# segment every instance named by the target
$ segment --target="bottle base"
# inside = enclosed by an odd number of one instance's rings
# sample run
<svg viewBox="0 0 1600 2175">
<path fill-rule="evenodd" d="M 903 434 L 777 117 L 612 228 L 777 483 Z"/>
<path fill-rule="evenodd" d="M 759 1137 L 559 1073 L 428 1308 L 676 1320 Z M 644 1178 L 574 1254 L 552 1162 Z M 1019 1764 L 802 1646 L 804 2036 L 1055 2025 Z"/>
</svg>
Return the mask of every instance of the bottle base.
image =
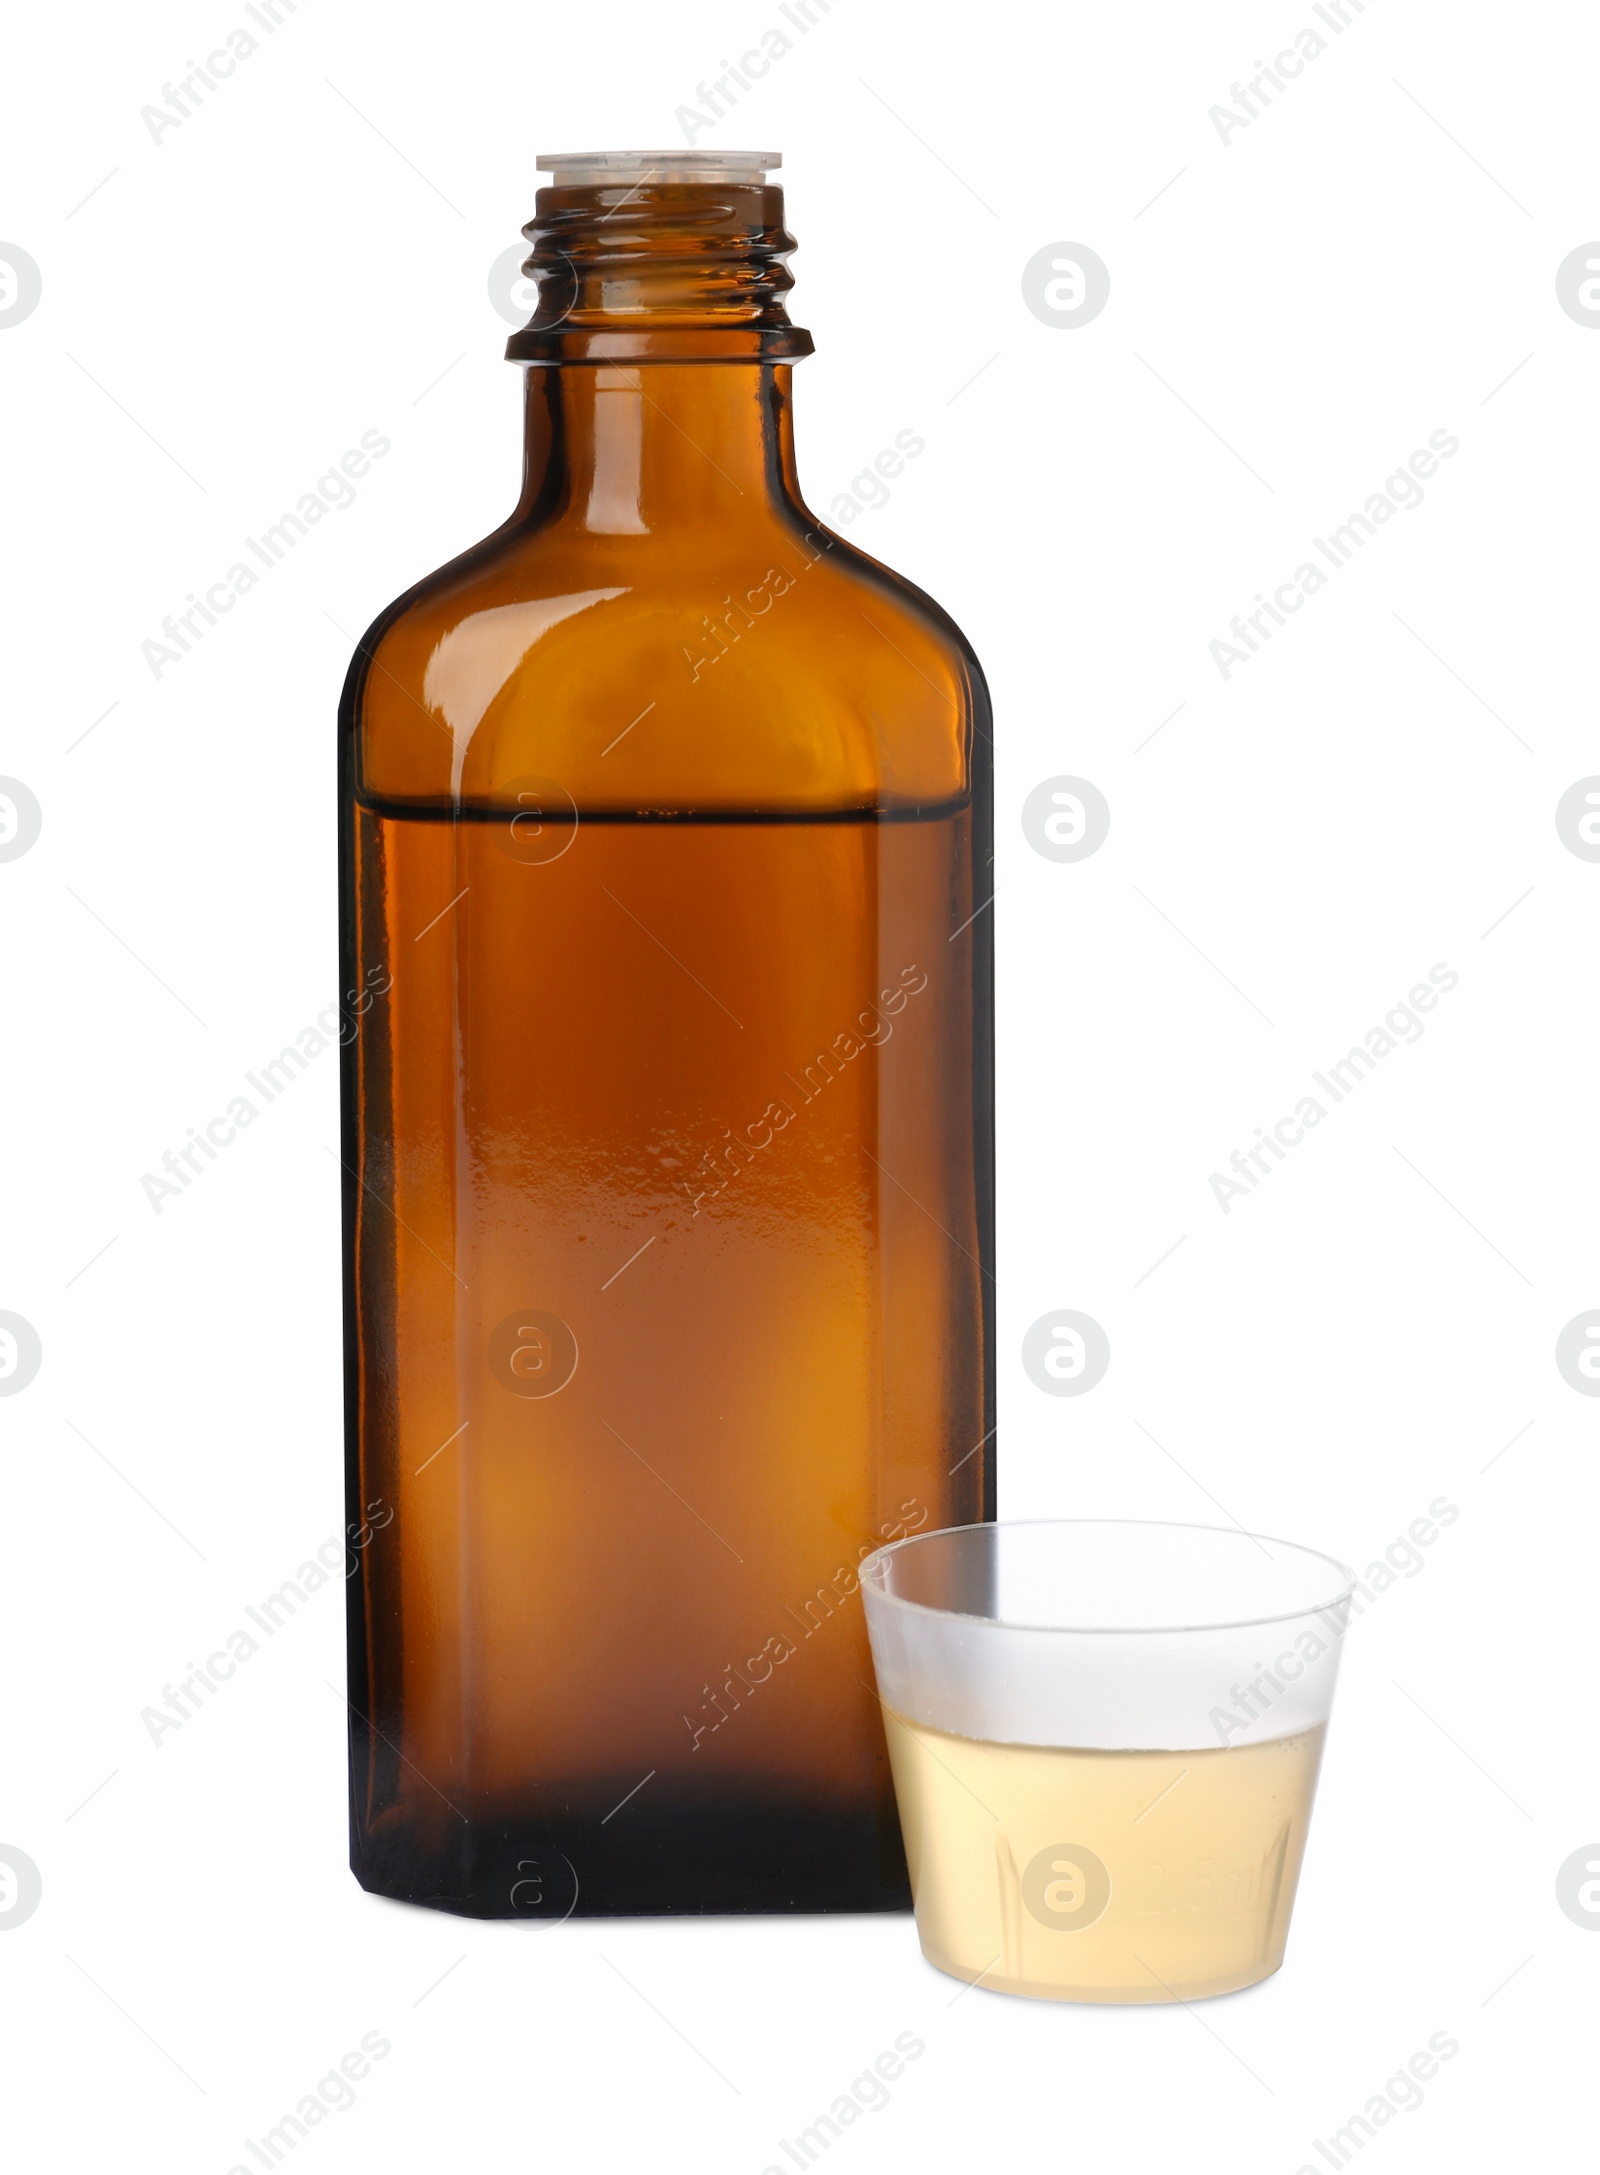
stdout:
<svg viewBox="0 0 1600 2175">
<path fill-rule="evenodd" d="M 628 1834 L 608 1834 L 607 1823 L 537 1819 L 461 1820 L 423 1842 L 402 1830 L 355 1830 L 350 1863 L 358 1884 L 371 1893 L 464 1917 L 558 1922 L 569 1917 L 613 1917 L 910 1912 L 911 1896 L 897 1831 L 874 1819 L 774 1813 L 727 1818 L 687 1812 Z"/>
</svg>

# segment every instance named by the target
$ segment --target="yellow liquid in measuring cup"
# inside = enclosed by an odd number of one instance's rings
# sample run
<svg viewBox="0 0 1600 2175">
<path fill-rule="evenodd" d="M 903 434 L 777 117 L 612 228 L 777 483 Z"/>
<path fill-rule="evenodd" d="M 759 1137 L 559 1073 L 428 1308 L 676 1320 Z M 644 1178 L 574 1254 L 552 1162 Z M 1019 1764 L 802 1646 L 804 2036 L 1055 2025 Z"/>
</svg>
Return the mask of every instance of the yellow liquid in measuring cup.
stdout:
<svg viewBox="0 0 1600 2175">
<path fill-rule="evenodd" d="M 941 1970 L 995 1989 L 1059 1999 L 1125 2003 L 1186 1999 L 1234 1990 L 1269 1976 L 1282 1960 L 1321 1755 L 1324 1727 L 1265 1743 L 1192 1751 L 1105 1751 L 977 1741 L 915 1724 L 885 1709 L 887 1735 L 923 1951 Z"/>
</svg>

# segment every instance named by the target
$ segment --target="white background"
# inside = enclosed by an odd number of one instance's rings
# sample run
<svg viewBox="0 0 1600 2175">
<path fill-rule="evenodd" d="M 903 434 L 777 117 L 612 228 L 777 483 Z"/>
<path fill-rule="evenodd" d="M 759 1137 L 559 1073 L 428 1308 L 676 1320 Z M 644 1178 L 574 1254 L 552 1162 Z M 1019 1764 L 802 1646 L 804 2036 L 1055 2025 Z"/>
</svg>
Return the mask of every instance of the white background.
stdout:
<svg viewBox="0 0 1600 2175">
<path fill-rule="evenodd" d="M 0 234 L 43 268 L 39 308 L 3 332 L 5 771 L 38 795 L 43 836 L 0 872 L 9 1061 L 0 1303 L 38 1328 L 43 1368 L 0 1412 L 6 1576 L 0 1838 L 40 1866 L 43 1903 L 0 1941 L 0 2107 L 19 2165 L 223 2174 L 369 2031 L 393 2051 L 293 2155 L 296 2167 L 762 2169 L 904 2031 L 927 2052 L 827 2153 L 828 2166 L 1296 2170 L 1437 2032 L 1461 2051 L 1361 2155 L 1391 2168 L 1538 2164 L 1591 2106 L 1579 2035 L 1600 1942 L 1556 1907 L 1556 1868 L 1600 1832 L 1591 1696 L 1596 1409 L 1556 1371 L 1557 1332 L 1600 1299 L 1594 1157 L 1596 866 L 1562 846 L 1556 800 L 1597 769 L 1594 550 L 1600 339 L 1556 305 L 1556 265 L 1598 233 L 1590 11 L 1375 0 L 1337 37 L 1311 5 L 921 9 L 839 0 L 702 143 L 781 147 L 810 360 L 796 374 L 802 476 L 820 512 L 905 428 L 928 448 L 846 534 L 929 589 L 968 631 L 993 683 L 999 755 L 1002 1512 L 1235 1518 L 1368 1564 L 1441 1494 L 1460 1514 L 1352 1635 L 1287 1967 L 1258 1990 L 1193 2009 L 1086 2010 L 961 1991 L 921 1961 L 908 1919 L 479 1926 L 365 1897 L 347 1874 L 338 1580 L 159 1750 L 139 1715 L 341 1525 L 335 1056 L 328 1054 L 159 1216 L 140 1180 L 335 996 L 333 714 L 351 640 L 390 597 L 500 521 L 518 477 L 519 389 L 486 277 L 533 208 L 536 151 L 682 141 L 674 110 L 780 18 L 777 2 L 701 9 L 304 1 L 197 113 L 153 143 L 140 109 L 247 18 L 243 2 L 12 14 Z M 139 647 L 372 428 L 393 440 L 358 492 L 159 680 Z M 1256 657 L 1223 679 L 1207 648 L 1440 429 L 1460 451 Z M 1460 987 L 1227 1215 L 1208 1182 L 1440 961 Z M 1063 1306 L 1105 1325 L 1112 1365 L 1091 1395 L 1052 1400 L 1021 1373 L 1023 1330 Z M 1092 325 L 1047 326 L 1023 306 L 1022 266 L 1055 241 L 1088 244 L 1110 266 L 1111 302 Z M 1028 791 L 1066 772 L 1106 794 L 1110 839 L 1080 865 L 1036 855 L 1018 821 Z M 1207 111 L 1310 25 L 1329 48 L 1226 145 Z"/>
</svg>

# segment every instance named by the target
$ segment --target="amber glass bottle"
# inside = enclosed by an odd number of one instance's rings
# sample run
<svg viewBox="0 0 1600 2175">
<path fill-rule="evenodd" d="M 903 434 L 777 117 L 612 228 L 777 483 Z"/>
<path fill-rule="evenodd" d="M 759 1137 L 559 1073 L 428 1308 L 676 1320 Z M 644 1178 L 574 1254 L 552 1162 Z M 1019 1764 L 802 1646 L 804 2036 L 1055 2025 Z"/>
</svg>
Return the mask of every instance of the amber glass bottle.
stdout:
<svg viewBox="0 0 1600 2175">
<path fill-rule="evenodd" d="M 885 1536 L 993 1516 L 990 741 L 984 681 L 960 632 L 922 593 L 823 528 L 801 501 L 791 441 L 791 366 L 812 344 L 786 317 L 788 237 L 768 155 L 639 153 L 553 161 L 528 234 L 539 308 L 507 352 L 526 369 L 523 494 L 506 525 L 396 601 L 360 642 L 341 708 L 342 985 L 367 997 L 345 1057 L 352 1864 L 367 1889 L 480 1916 L 900 1909 L 910 1900 L 855 1571 Z"/>
</svg>

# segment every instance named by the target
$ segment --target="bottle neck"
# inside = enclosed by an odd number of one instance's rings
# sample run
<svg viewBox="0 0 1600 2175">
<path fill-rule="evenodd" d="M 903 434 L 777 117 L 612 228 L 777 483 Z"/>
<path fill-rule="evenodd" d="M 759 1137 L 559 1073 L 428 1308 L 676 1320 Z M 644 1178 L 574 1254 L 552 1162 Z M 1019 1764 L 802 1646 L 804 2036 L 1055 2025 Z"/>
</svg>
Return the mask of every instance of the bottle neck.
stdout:
<svg viewBox="0 0 1600 2175">
<path fill-rule="evenodd" d="M 526 453 L 520 517 L 566 523 L 595 536 L 659 535 L 696 526 L 753 526 L 781 511 L 803 515 L 794 470 L 790 363 L 811 351 L 810 336 L 790 323 L 785 307 L 793 240 L 784 227 L 782 191 L 763 182 L 736 179 L 684 180 L 652 165 L 641 177 L 563 183 L 539 191 L 525 271 L 538 286 L 534 318 L 508 342 L 507 357 L 526 364 Z"/>
<path fill-rule="evenodd" d="M 710 522 L 744 529 L 780 513 L 804 516 L 795 469 L 789 365 L 753 362 L 533 367 L 526 371 L 524 475 L 518 518 L 565 525 L 594 536 L 658 536 Z"/>
</svg>

